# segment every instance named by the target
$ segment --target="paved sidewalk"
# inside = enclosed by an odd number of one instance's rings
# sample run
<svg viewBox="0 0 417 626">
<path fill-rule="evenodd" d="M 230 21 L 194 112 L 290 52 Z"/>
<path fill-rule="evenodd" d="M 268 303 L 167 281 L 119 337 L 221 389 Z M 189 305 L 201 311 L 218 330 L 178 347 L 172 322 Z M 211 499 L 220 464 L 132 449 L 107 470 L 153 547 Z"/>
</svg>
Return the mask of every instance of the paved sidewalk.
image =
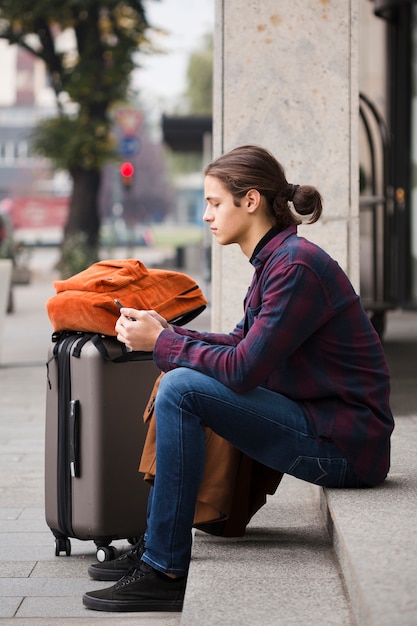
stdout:
<svg viewBox="0 0 417 626">
<path fill-rule="evenodd" d="M 178 626 L 182 615 L 173 613 L 133 613 L 119 614 L 90 611 L 83 607 L 81 599 L 85 591 L 106 587 L 107 583 L 92 581 L 87 574 L 88 564 L 96 562 L 94 543 L 71 540 L 72 552 L 70 559 L 65 556 L 55 557 L 54 537 L 46 524 L 44 514 L 44 428 L 46 381 L 46 360 L 52 329 L 46 313 L 45 302 L 55 291 L 51 282 L 54 277 L 40 255 L 35 260 L 32 284 L 14 287 L 15 312 L 6 317 L 0 359 L 0 609 L 0 624 L 30 626 L 58 626 L 66 624 L 83 625 L 95 619 L 96 623 L 127 624 L 141 623 L 145 626 Z M 121 541 L 111 544 L 122 549 L 127 543 Z"/>
<path fill-rule="evenodd" d="M 0 359 L 0 624 L 30 626 L 82 625 L 94 619 L 99 623 L 177 626 L 206 626 L 213 624 L 267 626 L 266 614 L 274 625 L 303 624 L 351 625 L 353 619 L 331 543 L 319 513 L 317 490 L 301 481 L 287 479 L 254 520 L 247 538 L 226 541 L 198 534 L 183 616 L 176 614 L 108 614 L 84 609 L 80 600 L 85 591 L 107 585 L 89 580 L 86 567 L 95 560 L 95 544 L 72 540 L 72 557 L 55 557 L 54 539 L 44 520 L 43 466 L 46 371 L 45 365 L 51 330 L 43 303 L 54 293 L 50 269 L 39 256 L 34 261 L 34 273 L 31 285 L 15 287 L 15 312 L 6 319 Z M 353 494 L 331 494 L 332 502 L 323 506 L 339 510 L 339 521 L 349 545 L 359 554 L 363 550 L 360 574 L 366 583 L 365 594 L 378 600 L 382 611 L 390 590 L 404 588 L 390 600 L 398 605 L 404 619 L 396 621 L 377 613 L 377 621 L 362 621 L 375 626 L 416 626 L 417 618 L 411 585 L 416 573 L 416 543 L 407 549 L 415 514 L 415 464 L 410 457 L 417 416 L 417 314 L 396 312 L 389 316 L 386 339 L 386 352 L 392 371 L 392 405 L 399 422 L 395 466 L 390 489 L 392 497 L 384 500 L 374 491 L 364 516 L 363 501 L 349 498 Z M 392 544 L 388 554 L 393 560 L 387 562 L 375 536 L 371 552 L 366 553 L 372 521 L 372 505 L 382 507 L 385 517 L 378 516 L 379 528 L 383 528 Z M 200 317 L 193 326 L 209 327 L 209 312 Z M 263 592 L 258 596 L 251 593 L 254 583 Z M 358 612 L 369 608 L 362 597 Z M 352 524 L 354 517 L 371 525 Z M 203 603 L 207 593 L 211 596 L 212 605 Z M 368 554 L 377 561 L 378 568 L 367 558 Z M 273 621 L 274 609 L 278 610 L 279 618 Z M 241 620 L 242 610 L 249 620 Z M 397 547 L 397 561 L 392 555 Z"/>
</svg>

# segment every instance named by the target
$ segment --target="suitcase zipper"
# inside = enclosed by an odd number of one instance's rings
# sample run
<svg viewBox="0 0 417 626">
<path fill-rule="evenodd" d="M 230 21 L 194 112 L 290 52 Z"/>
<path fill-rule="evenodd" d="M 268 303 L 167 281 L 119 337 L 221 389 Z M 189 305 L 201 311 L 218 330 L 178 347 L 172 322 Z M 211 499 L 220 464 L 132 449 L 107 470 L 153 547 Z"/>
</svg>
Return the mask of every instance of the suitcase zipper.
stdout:
<svg viewBox="0 0 417 626">
<path fill-rule="evenodd" d="M 61 531 L 69 537 L 74 537 L 72 525 L 72 483 L 70 463 L 70 438 L 71 382 L 70 369 L 71 349 L 75 342 L 79 339 L 79 334 L 67 336 L 59 343 L 57 352 L 58 364 L 58 449 L 57 472 L 57 502 L 58 522 Z"/>
</svg>

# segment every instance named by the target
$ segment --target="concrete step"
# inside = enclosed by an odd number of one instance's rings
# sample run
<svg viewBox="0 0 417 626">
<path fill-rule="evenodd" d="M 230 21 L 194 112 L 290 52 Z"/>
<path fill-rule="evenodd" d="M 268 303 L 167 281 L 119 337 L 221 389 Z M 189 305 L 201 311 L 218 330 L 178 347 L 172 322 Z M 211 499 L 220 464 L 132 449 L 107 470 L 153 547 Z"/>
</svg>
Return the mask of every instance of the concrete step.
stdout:
<svg viewBox="0 0 417 626">
<path fill-rule="evenodd" d="M 339 568 L 335 560 L 331 542 L 320 511 L 319 500 L 320 488 L 285 475 L 276 493 L 252 520 L 244 538 L 226 539 L 210 536 L 200 532 L 196 533 L 181 626 L 280 626 L 307 624 L 311 626 L 347 626 L 351 624 L 350 606 L 346 598 Z"/>
<path fill-rule="evenodd" d="M 417 500 L 417 479 L 415 467 L 415 451 L 417 447 L 417 416 L 398 418 L 393 440 L 392 470 L 387 481 L 380 488 L 361 490 L 323 490 L 285 475 L 276 493 L 253 519 L 244 538 L 224 539 L 197 533 L 194 548 L 181 626 L 287 626 L 291 624 L 379 626 L 417 626 L 417 597 L 414 590 L 417 576 L 416 508 Z"/>
<path fill-rule="evenodd" d="M 417 595 L 415 591 L 417 576 L 417 551 L 416 528 L 417 492 L 416 454 L 417 444 L 417 415 L 397 418 L 392 441 L 392 467 L 388 478 L 382 486 L 368 490 L 323 490 L 321 494 L 322 509 L 327 521 L 337 559 L 341 567 L 356 623 L 360 626 L 417 626 Z"/>
</svg>

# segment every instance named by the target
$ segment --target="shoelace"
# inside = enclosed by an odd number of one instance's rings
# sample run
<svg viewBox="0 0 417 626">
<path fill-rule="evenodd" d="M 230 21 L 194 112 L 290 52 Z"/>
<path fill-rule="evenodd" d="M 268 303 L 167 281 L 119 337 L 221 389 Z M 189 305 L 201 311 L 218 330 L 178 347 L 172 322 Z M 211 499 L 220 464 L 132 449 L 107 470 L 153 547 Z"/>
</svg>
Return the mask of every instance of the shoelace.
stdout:
<svg viewBox="0 0 417 626">
<path fill-rule="evenodd" d="M 138 580 L 143 577 L 151 571 L 151 568 L 141 561 L 139 565 L 129 572 L 115 584 L 115 589 L 119 589 L 129 584 Z"/>
<path fill-rule="evenodd" d="M 119 561 L 125 559 L 132 562 L 136 564 L 139 561 L 144 550 L 144 541 L 142 537 L 139 542 L 128 551 L 119 557 Z"/>
</svg>

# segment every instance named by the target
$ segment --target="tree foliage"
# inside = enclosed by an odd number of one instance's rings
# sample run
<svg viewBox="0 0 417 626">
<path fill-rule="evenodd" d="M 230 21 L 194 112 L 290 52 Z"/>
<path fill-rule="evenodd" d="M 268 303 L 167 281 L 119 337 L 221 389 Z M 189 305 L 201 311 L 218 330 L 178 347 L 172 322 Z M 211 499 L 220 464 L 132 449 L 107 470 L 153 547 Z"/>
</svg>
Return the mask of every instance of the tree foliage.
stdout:
<svg viewBox="0 0 417 626">
<path fill-rule="evenodd" d="M 88 245 L 97 246 L 99 224 L 98 209 L 98 195 L 101 167 L 113 153 L 111 108 L 116 102 L 126 100 L 128 96 L 130 74 L 135 66 L 135 55 L 139 48 L 145 50 L 149 45 L 146 34 L 149 27 L 142 2 L 138 0 L 3 0 L 0 4 L 0 37 L 24 48 L 45 63 L 56 98 L 58 110 L 57 118 L 42 121 L 33 135 L 35 151 L 50 159 L 54 167 L 66 169 L 71 173 L 74 185 L 70 206 L 70 218 L 67 225 L 66 235 L 82 232 L 86 233 Z"/>
<path fill-rule="evenodd" d="M 35 136 L 37 149 L 60 167 L 72 168 L 81 166 L 88 169 L 100 167 L 111 152 L 112 146 L 109 130 L 111 123 L 109 109 L 116 102 L 127 97 L 130 75 L 135 65 L 134 56 L 140 46 L 147 46 L 146 33 L 148 26 L 142 3 L 137 1 L 103 0 L 39 0 L 3 0 L 0 7 L 0 37 L 7 39 L 11 44 L 18 44 L 45 62 L 57 100 L 59 116 L 40 125 Z"/>
<path fill-rule="evenodd" d="M 213 37 L 212 33 L 208 33 L 202 37 L 201 45 L 192 52 L 188 61 L 186 79 L 186 89 L 182 95 L 180 107 L 178 109 L 178 113 L 193 116 L 208 116 L 212 115 L 213 94 Z M 169 155 L 171 171 L 175 174 L 186 172 L 192 172 L 201 171 L 203 165 L 202 160 L 202 155 L 197 153 L 180 153 L 176 152 Z"/>
<path fill-rule="evenodd" d="M 191 54 L 189 61 L 187 71 L 187 88 L 185 94 L 188 112 L 197 115 L 212 115 L 213 85 L 213 37 L 211 33 L 204 36 L 201 47 Z"/>
</svg>

